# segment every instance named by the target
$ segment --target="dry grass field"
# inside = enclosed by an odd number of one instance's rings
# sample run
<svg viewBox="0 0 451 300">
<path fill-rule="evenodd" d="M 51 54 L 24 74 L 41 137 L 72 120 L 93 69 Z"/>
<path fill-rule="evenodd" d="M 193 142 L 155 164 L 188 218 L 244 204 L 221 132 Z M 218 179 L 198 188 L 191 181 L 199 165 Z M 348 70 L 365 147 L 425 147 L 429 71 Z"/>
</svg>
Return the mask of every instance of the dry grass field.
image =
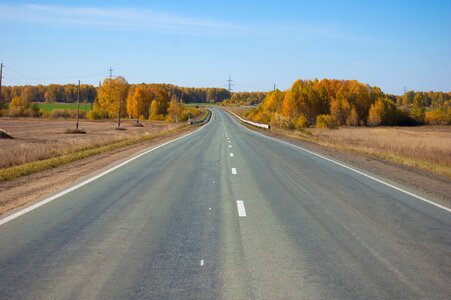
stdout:
<svg viewBox="0 0 451 300">
<path fill-rule="evenodd" d="M 114 130 L 116 124 L 112 121 L 82 121 L 79 126 L 86 130 L 87 134 L 65 134 L 64 131 L 69 128 L 74 128 L 75 124 L 74 120 L 19 119 L 14 119 L 2 118 L 0 121 L 0 129 L 4 130 L 11 135 L 14 139 L 0 139 L 0 169 L 55 157 L 75 152 L 98 147 L 130 139 L 137 138 L 144 135 L 154 135 L 181 127 L 186 123 L 180 123 L 176 124 L 172 123 L 143 121 L 144 127 L 133 127 L 133 121 L 126 121 L 122 124 L 127 130 Z"/>
<path fill-rule="evenodd" d="M 309 129 L 313 136 L 323 142 L 330 143 L 346 147 L 356 147 L 370 152 L 382 154 L 391 154 L 425 161 L 449 167 L 451 167 L 451 127 L 421 126 L 423 127 L 378 127 L 374 128 L 354 127 L 343 127 L 338 130 L 318 129 Z"/>
<path fill-rule="evenodd" d="M 451 177 L 451 127 L 447 126 L 422 126 L 420 127 L 377 127 L 373 128 L 365 127 L 341 127 L 336 130 L 316 128 L 311 128 L 307 129 L 303 132 L 291 130 L 285 130 L 277 128 L 272 128 L 271 131 L 276 134 L 281 134 L 293 138 L 305 140 L 328 147 L 339 150 L 376 157 L 402 164 L 407 166 L 419 168 L 450 177 Z"/>
</svg>

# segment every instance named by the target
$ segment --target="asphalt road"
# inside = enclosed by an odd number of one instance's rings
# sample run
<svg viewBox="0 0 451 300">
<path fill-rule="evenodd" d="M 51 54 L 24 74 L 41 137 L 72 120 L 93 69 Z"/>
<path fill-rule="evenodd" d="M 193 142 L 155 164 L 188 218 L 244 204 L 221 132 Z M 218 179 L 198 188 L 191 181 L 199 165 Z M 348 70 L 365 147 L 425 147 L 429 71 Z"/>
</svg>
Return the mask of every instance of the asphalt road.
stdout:
<svg viewBox="0 0 451 300">
<path fill-rule="evenodd" d="M 215 109 L 210 123 L 191 135 L 153 151 L 51 202 L 0 226 L 0 299 L 328 299 L 451 299 L 451 213 L 312 154 L 254 133 L 240 125 L 224 112 Z"/>
</svg>

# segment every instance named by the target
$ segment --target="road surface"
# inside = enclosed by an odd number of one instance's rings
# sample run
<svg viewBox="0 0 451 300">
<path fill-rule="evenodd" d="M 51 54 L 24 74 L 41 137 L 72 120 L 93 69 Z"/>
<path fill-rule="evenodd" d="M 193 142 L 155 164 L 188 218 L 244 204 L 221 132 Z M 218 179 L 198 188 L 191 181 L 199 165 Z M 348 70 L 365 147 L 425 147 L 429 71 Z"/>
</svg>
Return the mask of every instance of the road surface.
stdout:
<svg viewBox="0 0 451 300">
<path fill-rule="evenodd" d="M 0 299 L 302 299 L 451 299 L 451 213 L 445 210 L 310 153 L 252 132 L 221 110 L 214 109 L 210 123 L 194 133 L 142 156 L 107 174 L 0 226 Z"/>
</svg>

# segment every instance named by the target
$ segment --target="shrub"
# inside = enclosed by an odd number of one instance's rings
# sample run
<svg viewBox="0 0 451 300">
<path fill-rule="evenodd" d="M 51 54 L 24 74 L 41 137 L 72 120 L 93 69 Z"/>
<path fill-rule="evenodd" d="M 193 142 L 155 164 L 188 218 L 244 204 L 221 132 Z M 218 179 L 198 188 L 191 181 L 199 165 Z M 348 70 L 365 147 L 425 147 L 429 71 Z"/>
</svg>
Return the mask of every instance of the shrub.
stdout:
<svg viewBox="0 0 451 300">
<path fill-rule="evenodd" d="M 28 117 L 29 115 L 29 110 L 22 107 L 10 106 L 7 111 L 6 114 L 6 116 L 13 117 Z"/>
<path fill-rule="evenodd" d="M 320 114 L 322 115 L 318 115 L 316 119 L 316 127 L 319 128 L 323 128 L 336 129 L 338 128 L 338 124 L 334 117 L 332 115 L 328 115 Z"/>
<path fill-rule="evenodd" d="M 272 126 L 278 127 L 282 128 L 291 129 L 293 128 L 293 124 L 290 119 L 278 113 L 276 113 L 271 117 L 270 124 Z"/>
<path fill-rule="evenodd" d="M 88 120 L 92 120 L 107 119 L 108 117 L 108 112 L 105 110 L 96 108 L 96 109 L 88 111 L 86 114 L 86 118 L 90 119 Z"/>
<path fill-rule="evenodd" d="M 65 130 L 65 133 L 68 134 L 86 134 L 86 133 L 85 129 L 79 128 L 69 128 Z"/>
<path fill-rule="evenodd" d="M 294 122 L 293 124 L 295 128 L 295 129 L 299 130 L 303 130 L 305 128 L 309 126 L 307 119 L 303 116 L 299 116 Z"/>
<path fill-rule="evenodd" d="M 266 124 L 270 123 L 271 118 L 269 113 L 261 111 L 259 112 L 253 116 L 252 120 L 258 123 L 262 123 Z"/>
<path fill-rule="evenodd" d="M 29 111 L 31 112 L 28 114 L 32 117 L 40 117 L 44 114 L 43 113 L 40 109 L 38 105 L 39 104 L 33 103 L 30 108 Z"/>
<path fill-rule="evenodd" d="M 71 117 L 71 111 L 63 109 L 55 109 L 53 110 L 52 110 L 49 116 L 50 118 L 55 119 L 59 119 L 61 118 L 66 119 Z"/>
<path fill-rule="evenodd" d="M 157 115 L 153 114 L 153 115 L 151 114 L 150 120 L 163 121 L 165 120 L 165 115 L 163 114 L 159 114 Z"/>
<path fill-rule="evenodd" d="M 426 124 L 435 125 L 451 125 L 451 113 L 448 111 L 446 111 L 438 109 L 439 110 L 435 110 L 431 111 L 425 113 L 425 118 L 424 120 Z"/>
</svg>

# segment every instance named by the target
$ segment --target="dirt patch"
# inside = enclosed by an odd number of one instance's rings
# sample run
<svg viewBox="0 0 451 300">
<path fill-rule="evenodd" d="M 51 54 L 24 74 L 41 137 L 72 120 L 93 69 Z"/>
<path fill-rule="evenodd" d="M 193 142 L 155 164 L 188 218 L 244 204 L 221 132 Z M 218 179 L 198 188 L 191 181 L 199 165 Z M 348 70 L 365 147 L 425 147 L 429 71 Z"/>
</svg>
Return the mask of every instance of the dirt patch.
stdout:
<svg viewBox="0 0 451 300">
<path fill-rule="evenodd" d="M 143 150 L 170 140 L 194 130 L 199 127 L 186 127 L 179 132 L 161 136 L 146 142 L 122 148 L 109 152 L 93 156 L 83 159 L 58 167 L 8 181 L 0 182 L 0 216 L 11 213 L 18 209 L 31 204 L 50 194 L 54 193 L 89 177 L 95 172 L 100 172 L 114 164 L 118 163 Z M 114 131 L 114 127 L 110 130 Z"/>
</svg>

